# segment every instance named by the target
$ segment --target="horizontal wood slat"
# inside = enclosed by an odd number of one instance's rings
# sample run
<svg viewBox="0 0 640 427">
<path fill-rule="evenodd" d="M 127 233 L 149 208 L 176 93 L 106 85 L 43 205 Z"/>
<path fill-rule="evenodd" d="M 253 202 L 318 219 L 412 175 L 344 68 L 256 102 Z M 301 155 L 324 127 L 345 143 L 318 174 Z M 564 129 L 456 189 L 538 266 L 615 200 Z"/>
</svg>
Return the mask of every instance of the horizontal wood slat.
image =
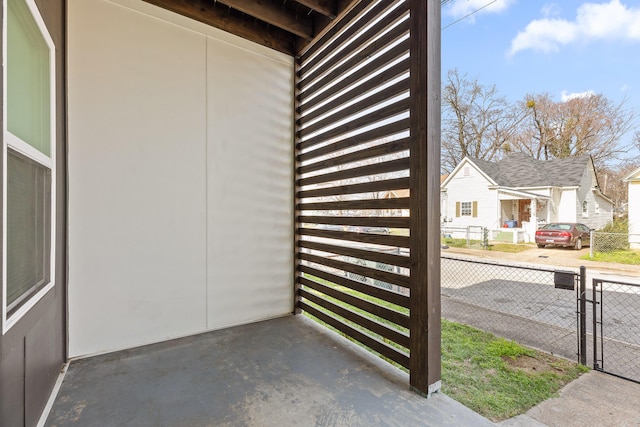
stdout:
<svg viewBox="0 0 640 427">
<path fill-rule="evenodd" d="M 327 238 L 348 241 L 375 244 L 396 247 L 401 247 L 408 248 L 410 243 L 410 238 L 406 236 L 387 235 L 362 233 L 341 231 L 323 230 L 304 228 L 298 228 L 298 234 L 303 235 Z"/>
<path fill-rule="evenodd" d="M 301 203 L 296 206 L 296 209 L 301 210 L 364 210 L 407 209 L 408 211 L 410 204 L 410 198 L 406 197 L 400 198 L 378 199 L 357 200 L 339 201 L 308 203 Z"/>
<path fill-rule="evenodd" d="M 300 145 L 311 147 L 311 146 L 326 142 L 334 138 L 337 138 L 349 133 L 358 131 L 375 125 L 380 122 L 391 118 L 402 113 L 408 113 L 409 103 L 409 98 L 405 98 L 379 109 L 373 111 L 366 115 L 342 124 L 334 128 L 327 130 L 304 141 L 306 144 Z M 297 137 L 301 139 L 301 133 L 306 133 L 303 131 L 299 131 Z"/>
<path fill-rule="evenodd" d="M 347 169 L 335 172 L 308 177 L 299 179 L 296 184 L 299 186 L 303 186 L 322 183 L 354 178 L 402 171 L 408 169 L 409 163 L 409 158 L 402 158 L 389 161 L 377 163 L 369 165 Z"/>
<path fill-rule="evenodd" d="M 297 121 L 297 125 L 303 125 L 348 103 L 359 97 L 371 92 L 392 80 L 397 78 L 404 74 L 408 74 L 408 61 L 404 61 L 367 80 L 363 83 L 356 87 L 352 87 L 344 93 L 319 107 L 308 113 L 305 112 L 313 107 L 305 105 L 306 108 L 298 108 L 297 111 L 300 117 Z M 315 105 L 322 102 L 328 97 L 338 92 L 332 89 L 330 94 L 323 94 L 313 99 Z M 363 76 L 368 77 L 369 75 Z"/>
<path fill-rule="evenodd" d="M 363 299 L 356 296 L 345 293 L 326 285 L 314 281 L 301 276 L 300 281 L 301 284 L 352 306 L 360 309 L 405 328 L 409 328 L 409 316 L 405 314 L 374 303 Z"/>
<path fill-rule="evenodd" d="M 315 55 L 322 51 L 326 51 L 329 42 L 346 27 L 352 26 L 352 22 L 370 6 L 368 2 L 359 2 L 359 3 L 335 20 L 335 24 L 319 37 L 314 40 L 310 43 L 304 46 L 302 50 L 298 52 L 299 56 L 298 62 L 303 65 Z M 321 57 L 324 55 L 318 55 Z"/>
<path fill-rule="evenodd" d="M 320 251 L 343 255 L 366 260 L 383 263 L 384 264 L 408 268 L 410 267 L 410 257 L 395 254 L 341 246 L 305 240 L 300 240 L 299 243 L 300 247 Z"/>
<path fill-rule="evenodd" d="M 357 146 L 363 144 L 381 140 L 392 136 L 401 132 L 408 131 L 409 119 L 402 119 L 367 131 L 360 134 L 349 137 L 298 155 L 296 160 L 300 162 L 306 161 L 338 151 Z"/>
<path fill-rule="evenodd" d="M 295 111 L 301 115 L 318 105 L 327 101 L 327 99 L 346 90 L 353 94 L 360 92 L 360 83 L 364 80 L 369 79 L 375 81 L 378 85 L 387 82 L 409 70 L 409 58 L 399 59 L 407 55 L 407 50 L 408 42 L 403 42 L 380 55 L 375 62 L 368 65 L 357 70 L 333 84 L 330 89 L 323 92 L 318 93 L 312 88 L 306 92 L 297 94 L 296 99 L 299 105 Z"/>
<path fill-rule="evenodd" d="M 318 77 L 327 73 L 344 59 L 346 55 L 368 48 L 376 37 L 381 38 L 386 38 L 387 34 L 380 36 L 380 34 L 392 28 L 397 22 L 408 14 L 408 4 L 406 3 L 387 13 L 384 19 L 377 22 L 365 31 L 353 37 L 354 33 L 361 29 L 356 26 L 352 26 L 333 40 L 332 44 L 336 46 L 341 46 L 348 42 L 350 43 L 342 50 L 340 55 L 335 55 L 319 65 L 319 58 L 315 58 L 302 66 L 298 71 L 298 75 L 302 80 L 300 87 L 305 88 L 304 80 L 315 81 Z M 370 10 L 367 14 L 372 19 L 387 9 L 389 3 L 381 2 Z M 400 25 L 405 32 L 409 29 L 406 22 Z"/>
<path fill-rule="evenodd" d="M 398 350 L 383 342 L 360 331 L 329 315 L 302 301 L 298 303 L 299 308 L 312 315 L 350 337 L 361 343 L 376 352 L 408 369 L 409 363 L 409 356 L 405 353 Z"/>
<path fill-rule="evenodd" d="M 358 161 L 368 160 L 374 158 L 386 155 L 407 151 L 409 147 L 410 140 L 409 137 L 377 145 L 342 155 L 316 162 L 308 165 L 302 166 L 298 168 L 298 173 L 303 174 L 320 170 L 332 167 L 340 166 Z"/>
<path fill-rule="evenodd" d="M 374 286 L 341 276 L 306 265 L 298 265 L 299 272 L 323 279 L 335 284 L 339 285 L 364 294 L 399 306 L 405 308 L 409 308 L 409 297 L 405 295 Z"/>
<path fill-rule="evenodd" d="M 376 92 L 372 92 L 360 100 L 345 107 L 341 104 L 335 104 L 332 102 L 327 105 L 330 109 L 322 114 L 321 113 L 302 116 L 297 122 L 297 126 L 302 126 L 323 115 L 326 116 L 321 119 L 301 129 L 300 134 L 303 137 L 310 134 L 327 127 L 334 123 L 344 120 L 368 109 L 379 105 L 405 93 L 408 94 L 409 86 L 409 79 L 403 79 L 387 87 Z"/>
<path fill-rule="evenodd" d="M 347 262 L 316 255 L 305 253 L 298 253 L 299 259 L 334 268 L 360 275 L 395 285 L 407 288 L 410 286 L 410 280 L 409 276 L 400 275 L 395 273 L 381 270 Z"/>
<path fill-rule="evenodd" d="M 323 197 L 329 196 L 366 193 L 377 193 L 386 191 L 406 189 L 408 188 L 409 178 L 398 178 L 389 180 L 375 181 L 357 184 L 351 184 L 304 191 L 299 192 L 297 196 L 300 198 Z"/>
<path fill-rule="evenodd" d="M 409 347 L 409 338 L 408 334 L 390 328 L 384 324 L 361 315 L 354 311 L 336 304 L 304 289 L 299 289 L 298 295 L 329 311 L 374 333 L 392 341 L 408 349 Z"/>
<path fill-rule="evenodd" d="M 297 217 L 297 222 L 301 223 L 324 224 L 354 226 L 381 227 L 398 228 L 410 228 L 410 217 L 388 217 L 370 216 L 364 217 L 360 216 L 356 217 L 346 216 L 338 216 L 340 217 L 328 216 L 301 215 Z"/>
<path fill-rule="evenodd" d="M 402 38 L 407 36 L 408 32 L 408 25 L 403 23 L 390 30 L 382 37 L 368 44 L 365 48 L 360 50 L 344 62 L 338 65 L 318 79 L 307 75 L 301 75 L 302 80 L 298 83 L 297 87 L 302 93 L 309 92 L 315 93 L 323 89 L 333 82 L 347 75 L 359 66 L 366 66 L 370 68 L 376 66 L 371 64 L 370 58 L 381 51 L 387 49 Z M 341 54 L 348 54 L 348 52 L 341 52 Z"/>
</svg>

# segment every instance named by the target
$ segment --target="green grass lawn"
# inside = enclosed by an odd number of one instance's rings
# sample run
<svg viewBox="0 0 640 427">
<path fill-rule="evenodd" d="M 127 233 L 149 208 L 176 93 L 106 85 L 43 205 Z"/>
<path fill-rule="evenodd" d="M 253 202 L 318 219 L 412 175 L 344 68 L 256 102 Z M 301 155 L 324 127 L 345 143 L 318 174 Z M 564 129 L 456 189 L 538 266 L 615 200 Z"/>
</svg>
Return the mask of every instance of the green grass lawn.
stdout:
<svg viewBox="0 0 640 427">
<path fill-rule="evenodd" d="M 533 350 L 483 331 L 464 325 L 442 319 L 442 392 L 493 421 L 503 420 L 523 413 L 537 404 L 555 395 L 559 389 L 589 369 L 575 363 Z M 315 277 L 308 276 L 312 279 L 346 293 L 360 297 L 403 313 L 408 314 L 408 310 L 403 308 Z M 333 302 L 364 314 L 363 312 L 332 298 L 325 297 Z M 376 320 L 392 325 L 392 323 L 373 316 Z M 399 349 L 406 351 L 403 347 L 395 345 Z M 395 343 L 386 340 L 391 346 Z"/>
<path fill-rule="evenodd" d="M 532 249 L 535 247 L 531 245 L 521 244 L 497 243 L 488 245 L 488 250 L 495 251 L 512 253 L 516 253 Z"/>
<path fill-rule="evenodd" d="M 442 392 L 493 421 L 499 421 L 519 415 L 541 402 L 555 396 L 559 389 L 589 369 L 584 366 L 540 352 L 468 326 L 442 320 Z"/>
<path fill-rule="evenodd" d="M 580 259 L 597 261 L 604 262 L 611 262 L 616 263 L 636 265 L 640 265 L 640 251 L 628 250 L 618 250 L 611 252 L 596 252 L 593 257 L 590 257 L 589 254 L 580 257 Z"/>
</svg>

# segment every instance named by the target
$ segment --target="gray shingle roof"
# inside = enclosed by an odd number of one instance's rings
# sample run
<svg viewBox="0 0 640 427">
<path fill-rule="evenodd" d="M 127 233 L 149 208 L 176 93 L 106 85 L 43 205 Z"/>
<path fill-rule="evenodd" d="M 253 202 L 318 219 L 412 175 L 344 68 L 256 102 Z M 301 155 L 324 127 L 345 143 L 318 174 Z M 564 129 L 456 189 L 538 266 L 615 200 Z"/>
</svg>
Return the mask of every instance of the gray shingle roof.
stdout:
<svg viewBox="0 0 640 427">
<path fill-rule="evenodd" d="M 549 160 L 537 160 L 525 153 L 514 153 L 499 161 L 493 162 L 477 159 L 469 159 L 500 186 L 516 188 L 523 187 L 554 186 L 560 187 L 579 186 L 586 167 L 590 166 L 591 160 L 589 155 L 583 155 L 575 157 Z"/>
</svg>

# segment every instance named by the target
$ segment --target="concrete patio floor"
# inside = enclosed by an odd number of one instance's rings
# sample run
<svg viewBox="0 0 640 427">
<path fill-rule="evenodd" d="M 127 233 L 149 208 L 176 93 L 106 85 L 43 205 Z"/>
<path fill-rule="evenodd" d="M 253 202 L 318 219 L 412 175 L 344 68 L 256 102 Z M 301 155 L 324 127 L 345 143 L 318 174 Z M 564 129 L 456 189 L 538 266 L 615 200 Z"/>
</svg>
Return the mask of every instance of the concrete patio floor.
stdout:
<svg viewBox="0 0 640 427">
<path fill-rule="evenodd" d="M 295 426 L 490 426 L 495 424 L 439 392 L 426 399 L 409 390 L 407 374 L 393 367 L 350 342 L 302 316 L 290 316 L 89 358 L 72 361 L 69 367 L 45 425 L 51 426 Z"/>
</svg>

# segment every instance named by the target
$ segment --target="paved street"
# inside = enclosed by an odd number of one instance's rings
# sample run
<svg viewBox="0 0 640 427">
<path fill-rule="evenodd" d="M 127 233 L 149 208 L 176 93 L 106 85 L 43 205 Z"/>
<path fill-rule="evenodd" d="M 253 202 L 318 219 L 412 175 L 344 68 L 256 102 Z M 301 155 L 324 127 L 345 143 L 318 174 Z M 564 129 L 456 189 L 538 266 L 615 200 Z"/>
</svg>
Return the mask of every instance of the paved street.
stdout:
<svg viewBox="0 0 640 427">
<path fill-rule="evenodd" d="M 443 317 L 475 326 L 540 349 L 570 358 L 575 359 L 577 351 L 577 292 L 568 290 L 554 288 L 554 269 L 575 273 L 579 270 L 573 267 L 545 265 L 530 263 L 519 263 L 512 260 L 500 260 L 493 257 L 477 257 L 467 254 L 453 254 L 443 251 L 442 276 Z M 592 301 L 591 278 L 598 278 L 613 283 L 605 283 L 603 292 L 596 295 L 597 309 L 602 309 L 602 328 L 605 338 L 603 346 L 605 368 L 620 375 L 632 375 L 640 379 L 640 280 L 624 271 L 590 269 L 588 273 L 587 300 Z M 590 365 L 593 358 L 593 304 L 587 303 L 588 356 Z M 638 284 L 634 286 L 620 285 L 616 282 Z"/>
</svg>

